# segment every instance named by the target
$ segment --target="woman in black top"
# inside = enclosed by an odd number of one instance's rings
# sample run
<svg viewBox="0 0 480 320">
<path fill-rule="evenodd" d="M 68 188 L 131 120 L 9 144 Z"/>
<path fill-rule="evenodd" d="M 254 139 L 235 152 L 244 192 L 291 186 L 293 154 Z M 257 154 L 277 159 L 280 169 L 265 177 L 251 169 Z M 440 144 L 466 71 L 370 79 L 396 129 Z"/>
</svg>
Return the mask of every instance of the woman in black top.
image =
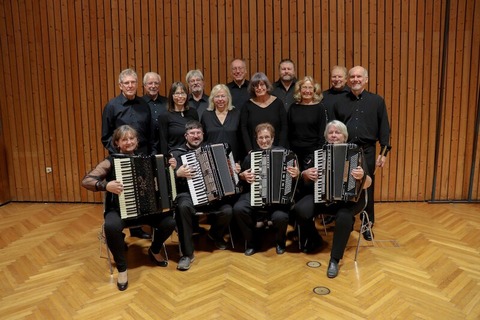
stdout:
<svg viewBox="0 0 480 320">
<path fill-rule="evenodd" d="M 287 115 L 285 109 L 281 100 L 270 94 L 273 90 L 272 84 L 264 73 L 258 72 L 253 75 L 250 81 L 248 88 L 251 99 L 246 102 L 242 107 L 241 114 L 241 128 L 242 136 L 245 147 L 247 153 L 254 149 L 258 149 L 258 145 L 255 139 L 255 129 L 258 124 L 268 122 L 274 127 L 276 134 L 273 144 L 277 146 L 288 147 L 287 134 Z"/>
<path fill-rule="evenodd" d="M 127 265 L 124 249 L 125 244 L 123 230 L 126 226 L 126 222 L 121 219 L 118 197 L 124 190 L 123 184 L 115 179 L 113 160 L 111 155 L 101 162 L 90 172 L 82 179 L 82 186 L 91 191 L 106 191 L 104 218 L 105 219 L 104 226 L 105 235 L 108 247 L 112 253 L 118 272 L 117 288 L 122 291 L 128 288 Z M 151 246 L 148 251 L 149 255 L 155 264 L 164 267 L 168 266 L 168 261 L 161 256 L 160 251 L 163 243 L 171 234 L 175 228 L 176 224 L 172 214 L 166 213 L 160 214 L 153 214 L 142 220 L 138 220 L 139 224 L 148 224 L 152 226 L 154 234 Z M 122 125 L 115 130 L 112 136 L 113 145 L 118 149 L 119 153 L 128 154 L 134 154 L 138 146 L 137 131 L 128 125 Z"/>
<path fill-rule="evenodd" d="M 204 113 L 203 113 L 201 121 L 205 134 L 204 133 L 206 143 L 228 143 L 232 151 L 235 161 L 237 162 L 244 158 L 243 146 L 241 144 L 241 140 L 238 132 L 240 125 L 240 113 L 232 104 L 232 100 L 230 92 L 227 86 L 223 84 L 218 84 L 212 88 L 209 100 L 209 105 Z"/>
<path fill-rule="evenodd" d="M 167 115 L 160 115 L 158 122 L 160 125 L 160 153 L 165 155 L 169 153 L 174 149 L 184 144 L 185 125 L 190 120 L 199 120 L 198 114 L 196 110 L 192 108 L 189 108 L 187 101 L 187 87 L 181 82 L 174 82 L 171 87 L 168 97 L 168 110 Z"/>
<path fill-rule="evenodd" d="M 326 110 L 321 102 L 323 98 L 319 84 L 310 76 L 307 76 L 296 82 L 294 97 L 296 101 L 290 106 L 287 117 L 289 130 L 288 137 L 290 149 L 295 152 L 299 160 L 300 169 L 305 169 L 307 162 L 311 160 L 311 156 L 315 150 L 319 149 L 325 144 L 325 139 L 323 135 L 327 119 L 326 116 Z"/>
</svg>

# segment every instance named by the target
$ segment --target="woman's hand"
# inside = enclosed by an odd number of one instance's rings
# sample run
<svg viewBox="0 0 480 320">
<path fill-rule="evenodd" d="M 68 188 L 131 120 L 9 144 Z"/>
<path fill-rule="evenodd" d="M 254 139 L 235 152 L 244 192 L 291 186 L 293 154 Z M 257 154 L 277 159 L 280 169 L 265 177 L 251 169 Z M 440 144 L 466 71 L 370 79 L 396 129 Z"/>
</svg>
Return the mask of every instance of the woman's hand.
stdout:
<svg viewBox="0 0 480 320">
<path fill-rule="evenodd" d="M 249 169 L 244 171 L 239 175 L 240 179 L 241 179 L 251 184 L 252 183 L 255 181 L 255 176 L 252 172 L 251 169 Z"/>
<path fill-rule="evenodd" d="M 302 175 L 306 181 L 307 180 L 316 181 L 318 178 L 318 172 L 317 168 L 312 167 L 307 169 L 302 172 Z"/>
<path fill-rule="evenodd" d="M 293 167 L 287 167 L 287 171 L 291 176 L 294 180 L 295 179 L 300 175 L 300 171 L 298 167 L 297 168 L 296 160 L 295 163 Z"/>
<path fill-rule="evenodd" d="M 122 183 L 121 182 L 116 180 L 111 180 L 113 181 L 108 182 L 106 186 L 106 190 L 114 194 L 118 194 L 117 195 L 123 192 L 124 188 Z"/>
<path fill-rule="evenodd" d="M 363 179 L 364 175 L 364 170 L 359 166 L 355 167 L 357 168 L 352 169 L 351 173 L 352 177 L 353 177 L 357 180 L 359 180 Z"/>
</svg>

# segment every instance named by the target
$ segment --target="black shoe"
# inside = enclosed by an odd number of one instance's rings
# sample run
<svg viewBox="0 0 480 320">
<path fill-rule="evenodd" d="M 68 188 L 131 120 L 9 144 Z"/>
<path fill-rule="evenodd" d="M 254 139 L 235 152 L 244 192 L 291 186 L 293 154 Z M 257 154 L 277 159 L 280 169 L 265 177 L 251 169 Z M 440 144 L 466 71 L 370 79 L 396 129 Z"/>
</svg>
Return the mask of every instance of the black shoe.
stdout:
<svg viewBox="0 0 480 320">
<path fill-rule="evenodd" d="M 244 253 L 246 256 L 250 256 L 254 254 L 256 252 L 254 248 L 247 248 Z"/>
<path fill-rule="evenodd" d="M 338 263 L 332 260 L 330 260 L 327 271 L 327 277 L 330 278 L 335 278 L 338 274 Z"/>
<path fill-rule="evenodd" d="M 217 238 L 213 236 L 209 233 L 208 234 L 208 238 L 212 240 L 217 248 L 221 250 L 225 250 L 227 247 L 227 242 L 222 238 Z"/>
<path fill-rule="evenodd" d="M 117 282 L 117 287 L 119 291 L 125 291 L 128 287 L 128 281 L 124 283 L 121 283 Z"/>
<path fill-rule="evenodd" d="M 167 267 L 168 265 L 168 261 L 166 260 L 160 260 L 162 261 L 157 260 L 153 254 L 150 247 L 150 249 L 148 251 L 149 256 L 154 263 L 158 266 L 163 267 Z"/>
<path fill-rule="evenodd" d="M 285 253 L 286 250 L 285 245 L 281 245 L 277 244 L 276 249 L 276 253 L 279 255 Z"/>
<path fill-rule="evenodd" d="M 202 235 L 206 233 L 206 229 L 198 225 L 194 226 L 193 225 L 192 234 L 194 236 Z"/>
<path fill-rule="evenodd" d="M 371 232 L 371 229 L 366 229 L 362 234 L 365 240 L 370 241 L 372 241 L 374 235 L 372 230 Z"/>
<path fill-rule="evenodd" d="M 151 235 L 147 233 L 141 228 L 131 228 L 130 231 L 130 237 L 135 237 L 143 239 L 151 239 Z"/>
</svg>

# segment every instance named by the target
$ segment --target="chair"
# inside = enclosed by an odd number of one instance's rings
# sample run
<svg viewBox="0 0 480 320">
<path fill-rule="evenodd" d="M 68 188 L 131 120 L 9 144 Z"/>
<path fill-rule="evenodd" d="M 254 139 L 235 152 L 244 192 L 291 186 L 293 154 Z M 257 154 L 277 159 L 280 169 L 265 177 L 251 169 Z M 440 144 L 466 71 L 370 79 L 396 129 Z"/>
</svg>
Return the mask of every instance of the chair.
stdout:
<svg viewBox="0 0 480 320">
<path fill-rule="evenodd" d="M 367 204 L 368 200 L 368 193 L 364 189 L 365 195 L 365 203 L 362 210 L 360 211 L 361 223 L 357 244 L 355 256 L 354 261 L 357 262 L 357 258 L 359 250 L 360 243 L 362 236 L 363 232 L 369 230 L 372 236 L 372 241 L 373 245 L 375 245 L 373 232 L 371 231 L 372 224 L 365 209 L 366 209 Z"/>
<path fill-rule="evenodd" d="M 210 211 L 206 212 L 198 211 L 194 214 L 197 216 L 207 216 L 211 214 L 215 214 L 219 211 Z M 230 242 L 232 246 L 233 249 L 234 247 L 234 243 L 232 234 L 230 224 L 228 225 L 228 229 L 230 240 Z"/>
<path fill-rule="evenodd" d="M 107 258 L 109 266 L 110 274 L 113 275 L 113 266 L 111 254 L 106 241 L 105 233 L 104 229 L 104 225 L 103 223 L 100 230 L 98 233 L 98 238 L 100 242 L 99 247 L 99 254 L 101 259 L 103 257 L 102 252 L 103 252 L 103 248 L 105 248 Z M 167 260 L 168 262 L 168 255 L 165 244 L 164 242 L 162 245 L 166 261 Z M 153 237 L 152 240 L 153 242 Z"/>
</svg>

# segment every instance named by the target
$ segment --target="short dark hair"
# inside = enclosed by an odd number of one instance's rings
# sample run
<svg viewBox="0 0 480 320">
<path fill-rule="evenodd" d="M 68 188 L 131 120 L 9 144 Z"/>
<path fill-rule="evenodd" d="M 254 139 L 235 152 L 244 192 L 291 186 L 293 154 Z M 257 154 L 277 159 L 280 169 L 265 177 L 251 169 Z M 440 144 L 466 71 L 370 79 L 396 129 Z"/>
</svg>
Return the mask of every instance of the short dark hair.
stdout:
<svg viewBox="0 0 480 320">
<path fill-rule="evenodd" d="M 190 120 L 186 123 L 185 128 L 185 133 L 186 133 L 190 130 L 195 129 L 199 129 L 203 131 L 203 127 L 201 123 L 199 121 L 195 120 Z"/>
</svg>

